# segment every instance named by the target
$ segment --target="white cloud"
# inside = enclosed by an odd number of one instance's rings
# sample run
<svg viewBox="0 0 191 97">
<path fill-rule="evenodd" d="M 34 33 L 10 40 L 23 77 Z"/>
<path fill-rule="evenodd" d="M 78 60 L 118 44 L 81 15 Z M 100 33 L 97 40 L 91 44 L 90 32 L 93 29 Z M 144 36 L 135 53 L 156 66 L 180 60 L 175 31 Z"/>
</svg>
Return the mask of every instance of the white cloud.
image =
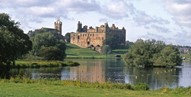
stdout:
<svg viewBox="0 0 191 97">
<path fill-rule="evenodd" d="M 129 16 L 128 15 L 128 10 L 127 10 L 129 6 L 126 2 L 122 1 L 114 1 L 112 2 L 111 2 L 108 4 L 104 6 L 103 6 L 102 10 L 103 12 L 102 13 L 107 15 L 109 17 L 118 19 L 121 18 Z"/>
<path fill-rule="evenodd" d="M 31 7 L 27 10 L 31 13 L 32 13 L 37 16 L 49 15 L 54 13 L 56 10 L 55 8 L 51 7 L 42 7 L 34 6 L 36 7 Z"/>
<path fill-rule="evenodd" d="M 175 21 L 181 26 L 185 26 L 190 27 L 191 25 L 191 10 L 190 12 L 191 8 L 191 0 L 165 0 L 165 7 L 173 16 Z"/>
<path fill-rule="evenodd" d="M 143 26 L 153 24 L 158 24 L 163 25 L 171 23 L 167 20 L 160 18 L 161 17 L 150 16 L 143 11 L 136 10 L 135 14 L 133 15 L 133 19 L 139 26 Z"/>
</svg>

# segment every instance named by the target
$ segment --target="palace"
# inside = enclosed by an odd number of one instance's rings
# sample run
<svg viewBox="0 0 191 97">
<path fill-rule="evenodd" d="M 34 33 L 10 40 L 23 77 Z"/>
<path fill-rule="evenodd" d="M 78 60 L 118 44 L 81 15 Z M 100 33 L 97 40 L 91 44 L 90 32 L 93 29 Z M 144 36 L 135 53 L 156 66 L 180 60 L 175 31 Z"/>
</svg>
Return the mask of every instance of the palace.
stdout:
<svg viewBox="0 0 191 97">
<path fill-rule="evenodd" d="M 116 41 L 114 42 L 121 45 L 125 45 L 126 37 L 126 31 L 124 27 L 121 29 L 120 29 L 114 25 L 113 23 L 111 27 L 109 27 L 108 23 L 103 24 L 105 25 L 100 25 L 100 27 L 96 27 L 94 28 L 90 26 L 89 29 L 86 25 L 82 27 L 82 23 L 79 21 L 77 25 L 77 30 L 76 32 L 72 32 L 70 35 L 70 41 L 71 43 L 83 48 L 93 47 L 95 50 L 97 47 L 101 47 L 105 44 L 104 43 L 106 40 L 107 39 L 111 38 L 112 39 L 108 41 Z M 111 40 L 114 38 L 115 38 L 115 40 Z"/>
</svg>

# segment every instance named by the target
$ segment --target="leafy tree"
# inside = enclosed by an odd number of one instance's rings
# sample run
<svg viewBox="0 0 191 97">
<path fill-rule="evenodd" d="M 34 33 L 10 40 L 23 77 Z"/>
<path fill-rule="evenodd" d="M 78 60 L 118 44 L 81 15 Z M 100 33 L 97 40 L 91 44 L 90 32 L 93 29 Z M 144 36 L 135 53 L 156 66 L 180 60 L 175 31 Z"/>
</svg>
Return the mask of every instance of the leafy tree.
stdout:
<svg viewBox="0 0 191 97">
<path fill-rule="evenodd" d="M 126 62 L 131 65 L 147 67 L 154 66 L 176 66 L 181 64 L 182 60 L 179 53 L 178 49 L 173 46 L 167 45 L 165 45 L 165 43 L 161 41 L 152 40 L 148 40 L 144 41 L 140 39 L 136 41 L 133 46 L 131 46 L 126 57 Z"/>
<path fill-rule="evenodd" d="M 65 36 L 66 42 L 69 42 L 70 44 L 70 33 L 66 33 Z"/>
<path fill-rule="evenodd" d="M 29 39 L 28 35 L 24 34 L 22 29 L 19 28 L 19 23 L 12 20 L 11 19 L 8 14 L 2 13 L 0 13 L 0 64 L 5 64 L 9 66 L 11 63 L 15 64 L 15 61 L 16 59 L 24 54 L 28 53 L 32 48 L 32 43 Z"/>
<path fill-rule="evenodd" d="M 123 48 L 127 48 L 127 49 L 131 47 L 134 43 L 129 41 L 126 41 L 125 43 L 125 47 Z"/>
<path fill-rule="evenodd" d="M 62 36 L 58 33 L 54 32 L 39 32 L 39 31 L 37 32 L 33 31 L 35 32 L 30 32 L 31 36 L 30 39 L 32 40 L 33 44 L 33 48 L 32 53 L 33 55 L 41 57 L 46 60 L 63 60 L 66 56 L 65 51 L 66 47 Z"/>
<path fill-rule="evenodd" d="M 162 49 L 161 52 L 156 60 L 154 60 L 154 62 L 156 65 L 163 66 L 168 66 L 166 67 L 170 66 L 174 66 L 181 65 L 182 60 L 181 59 L 180 54 L 178 49 L 171 45 L 168 45 Z"/>
</svg>

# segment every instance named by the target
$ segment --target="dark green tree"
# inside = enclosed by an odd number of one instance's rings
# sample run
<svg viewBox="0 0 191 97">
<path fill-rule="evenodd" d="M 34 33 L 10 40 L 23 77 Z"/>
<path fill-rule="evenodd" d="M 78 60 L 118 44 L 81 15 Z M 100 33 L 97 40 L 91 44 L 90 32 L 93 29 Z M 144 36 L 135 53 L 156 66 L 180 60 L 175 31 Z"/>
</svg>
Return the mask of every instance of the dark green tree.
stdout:
<svg viewBox="0 0 191 97">
<path fill-rule="evenodd" d="M 66 42 L 69 42 L 70 44 L 70 33 L 66 33 L 65 36 Z"/>
<path fill-rule="evenodd" d="M 48 60 L 63 60 L 66 56 L 65 51 L 66 47 L 62 36 L 58 33 L 54 32 L 41 32 L 37 31 L 39 32 L 30 32 L 31 36 L 30 39 L 32 40 L 33 44 L 32 54 L 36 56 L 42 57 L 43 59 Z"/>
<path fill-rule="evenodd" d="M 28 35 L 24 34 L 22 29 L 19 28 L 19 23 L 12 20 L 11 19 L 8 14 L 2 13 L 0 13 L 0 64 L 5 64 L 9 66 L 12 63 L 14 66 L 16 59 L 24 54 L 28 53 L 28 51 L 30 51 L 32 47 L 32 43 L 29 39 Z"/>
</svg>

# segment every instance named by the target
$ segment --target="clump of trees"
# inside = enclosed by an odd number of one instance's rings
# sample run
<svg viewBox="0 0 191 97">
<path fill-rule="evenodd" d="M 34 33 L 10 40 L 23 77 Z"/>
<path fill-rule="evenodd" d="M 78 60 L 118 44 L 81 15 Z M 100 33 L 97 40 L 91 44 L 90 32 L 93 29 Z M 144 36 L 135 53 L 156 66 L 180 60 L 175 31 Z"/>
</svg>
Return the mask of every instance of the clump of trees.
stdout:
<svg viewBox="0 0 191 97">
<path fill-rule="evenodd" d="M 66 56 L 65 52 L 66 48 L 63 36 L 58 33 L 50 31 L 46 31 L 42 29 L 40 30 L 31 32 L 30 30 L 29 34 L 30 36 L 30 40 L 31 40 L 33 44 L 31 54 L 35 56 L 37 56 L 45 60 L 63 60 Z"/>
<path fill-rule="evenodd" d="M 175 46 L 171 45 L 167 45 L 163 42 L 162 41 L 150 40 L 145 40 L 139 39 L 129 48 L 128 53 L 126 57 L 126 60 L 127 64 L 135 66 L 147 67 L 151 67 L 155 66 L 160 67 L 171 67 L 181 65 L 182 61 L 179 50 Z"/>
<path fill-rule="evenodd" d="M 29 39 L 28 35 L 26 34 L 24 34 L 23 30 L 19 28 L 19 23 L 12 20 L 11 19 L 9 15 L 4 13 L 0 13 L 0 65 L 5 64 L 3 65 L 8 65 L 8 69 L 11 64 L 15 65 L 14 64 L 16 59 L 24 54 L 28 53 L 32 48 L 32 43 Z"/>
</svg>

